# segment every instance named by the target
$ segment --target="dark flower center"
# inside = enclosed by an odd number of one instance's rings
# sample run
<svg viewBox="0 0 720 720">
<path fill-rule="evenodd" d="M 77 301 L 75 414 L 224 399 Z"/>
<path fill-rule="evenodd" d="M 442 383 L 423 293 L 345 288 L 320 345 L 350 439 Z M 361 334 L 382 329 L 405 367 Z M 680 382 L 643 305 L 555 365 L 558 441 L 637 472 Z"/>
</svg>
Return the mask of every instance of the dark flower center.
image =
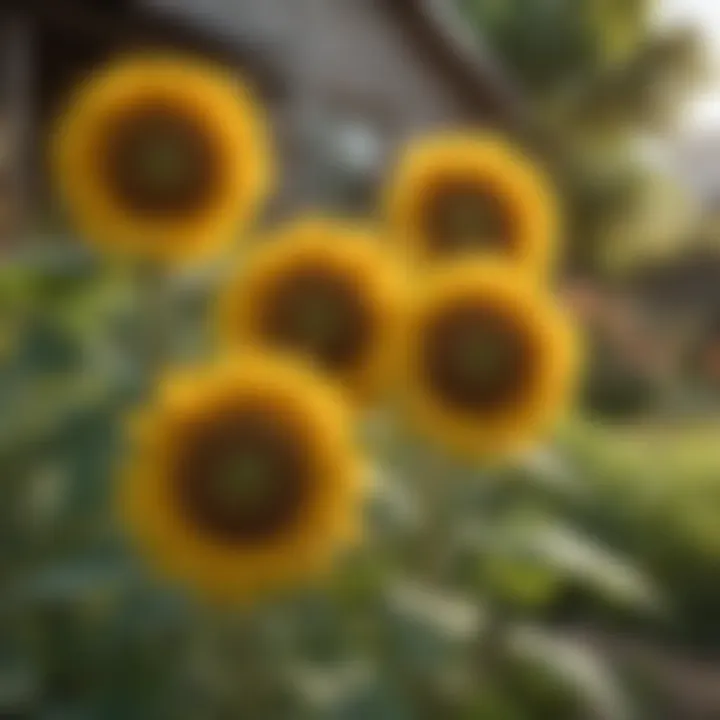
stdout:
<svg viewBox="0 0 720 720">
<path fill-rule="evenodd" d="M 422 365 L 425 379 L 435 395 L 446 405 L 458 411 L 483 414 L 503 409 L 520 399 L 532 383 L 535 348 L 531 339 L 515 318 L 499 309 L 474 305 L 469 301 L 444 310 L 436 316 L 425 330 L 422 345 Z"/>
<path fill-rule="evenodd" d="M 283 418 L 279 412 L 250 408 L 241 410 L 229 411 L 197 428 L 193 438 L 183 448 L 177 470 L 177 484 L 181 506 L 193 522 L 212 536 L 223 541 L 261 541 L 288 526 L 296 517 L 306 495 L 311 471 L 307 448 L 302 438 Z"/>
<path fill-rule="evenodd" d="M 441 255 L 477 250 L 507 250 L 512 238 L 511 215 L 503 202 L 491 188 L 465 181 L 454 180 L 442 182 L 429 192 L 424 215 L 424 232 L 432 254 Z"/>
<path fill-rule="evenodd" d="M 202 208 L 215 193 L 221 159 L 215 145 L 198 119 L 159 103 L 140 105 L 125 111 L 113 120 L 103 141 L 107 148 L 100 158 L 103 165 L 102 171 L 117 199 L 133 212 L 153 217 L 167 215 L 190 215 Z"/>
<path fill-rule="evenodd" d="M 264 335 L 283 348 L 304 351 L 329 370 L 341 371 L 356 363 L 369 343 L 371 332 L 371 319 L 362 298 L 362 290 L 358 283 L 322 267 L 305 267 L 277 280 L 266 298 L 263 317 L 259 319 Z"/>
</svg>

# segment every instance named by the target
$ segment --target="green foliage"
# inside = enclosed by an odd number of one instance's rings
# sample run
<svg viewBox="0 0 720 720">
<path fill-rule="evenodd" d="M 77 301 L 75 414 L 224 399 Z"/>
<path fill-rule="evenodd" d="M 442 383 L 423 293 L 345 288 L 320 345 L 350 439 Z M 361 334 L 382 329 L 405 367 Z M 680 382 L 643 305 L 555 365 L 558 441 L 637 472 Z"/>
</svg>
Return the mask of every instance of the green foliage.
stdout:
<svg viewBox="0 0 720 720">
<path fill-rule="evenodd" d="M 617 430 L 582 423 L 569 430 L 567 441 L 571 461 L 592 487 L 592 502 L 576 505 L 576 520 L 591 531 L 612 539 L 612 543 L 647 568 L 665 590 L 675 635 L 683 641 L 713 646 L 720 638 L 717 610 L 720 600 L 716 580 L 720 564 L 720 530 L 717 519 L 720 508 L 720 455 L 717 450 L 717 429 L 713 424 L 703 427 L 627 427 Z"/>
<path fill-rule="evenodd" d="M 590 698 L 596 716 L 622 720 L 633 716 L 629 705 L 610 669 L 590 650 L 580 642 L 569 640 L 535 628 L 520 626 L 513 631 L 510 646 L 510 654 L 519 659 L 519 663 L 508 673 L 508 681 L 515 693 L 533 698 L 533 706 L 538 708 L 538 716 L 573 719 L 581 715 Z"/>
<path fill-rule="evenodd" d="M 530 113 L 529 123 L 538 126 L 544 139 L 542 150 L 567 203 L 571 267 L 598 273 L 616 273 L 619 261 L 624 265 L 640 262 L 659 246 L 676 248 L 693 238 L 697 219 L 688 215 L 685 196 L 678 186 L 670 182 L 638 152 L 639 137 L 673 129 L 684 102 L 704 75 L 704 60 L 697 34 L 683 30 L 657 32 L 653 28 L 653 3 L 646 0 L 560 0 L 552 3 L 533 0 L 507 0 L 499 3 L 485 0 L 456 0 L 477 30 L 478 35 L 493 48 L 510 77 L 522 87 Z M 663 200 L 657 199 L 657 185 L 663 185 Z M 662 207 L 662 221 L 653 222 Z"/>
<path fill-rule="evenodd" d="M 159 584 L 129 553 L 113 521 L 113 480 L 123 457 L 125 420 L 163 360 L 194 357 L 208 347 L 206 307 L 215 283 L 213 275 L 170 277 L 159 287 L 124 271 L 56 259 L 6 268 L 0 273 L 1 309 L 14 333 L 0 365 L 0 390 L 5 411 L 0 423 L 0 649 L 0 710 L 4 713 L 27 711 L 34 717 L 173 719 L 240 717 L 331 719 L 454 717 L 533 720 L 548 713 L 572 719 L 578 707 L 601 713 L 621 689 L 609 681 L 601 688 L 581 678 L 550 672 L 554 650 L 538 664 L 529 644 L 517 641 L 529 619 L 539 624 L 569 588 L 579 586 L 605 606 L 633 606 L 645 613 L 653 604 L 653 585 L 638 569 L 553 510 L 559 498 L 577 498 L 584 493 L 559 456 L 530 458 L 494 472 L 460 465 L 417 445 L 380 419 L 364 433 L 377 461 L 375 489 L 368 508 L 369 539 L 323 588 L 243 614 L 205 608 Z M 158 322 L 162 326 L 164 357 L 156 357 Z"/>
<path fill-rule="evenodd" d="M 591 417 L 611 424 L 618 423 L 624 424 L 647 417 L 657 408 L 661 391 L 661 383 L 653 378 L 646 372 L 614 359 L 608 348 L 597 342 L 589 355 L 591 359 L 581 398 L 582 405 L 586 413 Z"/>
<path fill-rule="evenodd" d="M 550 3 L 539 3 L 532 0 L 512 0 L 504 2 L 487 2 L 475 0 L 462 0 L 465 10 L 496 48 L 502 48 L 502 58 L 527 91 L 538 94 L 552 92 L 575 83 L 597 65 L 602 51 L 602 41 L 595 32 L 585 3 L 574 0 Z"/>
<path fill-rule="evenodd" d="M 511 77 L 520 82 L 526 94 L 544 110 L 562 121 L 583 121 L 597 128 L 604 125 L 629 128 L 644 123 L 652 124 L 666 115 L 666 110 L 674 107 L 682 92 L 687 91 L 701 68 L 699 49 L 696 36 L 683 30 L 655 35 L 650 29 L 653 17 L 653 3 L 643 0 L 559 0 L 555 2 L 537 2 L 533 0 L 509 0 L 502 2 L 488 2 L 484 0 L 459 0 L 461 7 L 502 60 Z"/>
</svg>

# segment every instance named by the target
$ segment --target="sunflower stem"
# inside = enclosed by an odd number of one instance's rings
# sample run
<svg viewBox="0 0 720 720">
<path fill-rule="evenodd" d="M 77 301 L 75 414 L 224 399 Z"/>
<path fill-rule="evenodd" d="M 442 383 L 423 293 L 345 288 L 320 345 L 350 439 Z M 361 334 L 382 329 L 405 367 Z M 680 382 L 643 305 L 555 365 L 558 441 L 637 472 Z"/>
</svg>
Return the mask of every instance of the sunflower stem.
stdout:
<svg viewBox="0 0 720 720">
<path fill-rule="evenodd" d="M 210 645 L 213 665 L 226 683 L 226 693 L 222 701 L 224 711 L 238 717 L 265 717 L 273 711 L 273 704 L 278 701 L 279 691 L 276 662 L 269 658 L 263 630 L 263 619 L 255 612 L 246 610 L 236 611 L 231 608 L 221 608 L 207 616 L 205 626 Z"/>
<path fill-rule="evenodd" d="M 152 384 L 168 360 L 171 353 L 170 319 L 168 289 L 169 275 L 165 268 L 155 263 L 139 263 L 135 270 L 135 275 L 139 305 L 141 333 L 140 341 L 143 370 L 143 376 L 148 384 Z"/>
</svg>

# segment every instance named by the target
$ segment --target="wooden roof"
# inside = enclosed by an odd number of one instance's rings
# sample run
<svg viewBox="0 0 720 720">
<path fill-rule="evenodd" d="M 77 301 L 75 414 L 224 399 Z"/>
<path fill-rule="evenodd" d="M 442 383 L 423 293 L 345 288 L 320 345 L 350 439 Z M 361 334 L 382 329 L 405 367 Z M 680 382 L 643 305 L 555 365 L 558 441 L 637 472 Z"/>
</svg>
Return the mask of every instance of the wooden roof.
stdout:
<svg viewBox="0 0 720 720">
<path fill-rule="evenodd" d="M 315 89 L 331 94 L 358 97 L 375 106 L 387 106 L 400 124 L 421 125 L 491 115 L 509 123 L 516 101 L 488 54 L 480 54 L 469 37 L 457 38 L 465 29 L 458 22 L 446 24 L 448 2 L 433 0 L 3 0 L 3 10 L 25 14 L 40 23 L 80 38 L 92 38 L 112 45 L 166 42 L 202 51 L 249 67 L 259 83 L 275 93 L 295 84 L 300 73 L 311 78 Z"/>
</svg>

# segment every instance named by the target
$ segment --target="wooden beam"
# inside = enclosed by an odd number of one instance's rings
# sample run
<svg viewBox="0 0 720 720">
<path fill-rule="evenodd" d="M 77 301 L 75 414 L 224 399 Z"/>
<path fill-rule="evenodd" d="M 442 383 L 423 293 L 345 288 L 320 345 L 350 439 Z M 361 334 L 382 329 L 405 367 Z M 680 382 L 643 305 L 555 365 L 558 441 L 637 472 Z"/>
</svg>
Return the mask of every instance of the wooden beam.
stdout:
<svg viewBox="0 0 720 720">
<path fill-rule="evenodd" d="M 527 122 L 525 100 L 490 52 L 472 32 L 453 3 L 442 0 L 383 0 L 387 8 L 398 14 L 398 20 L 409 28 L 415 41 L 422 46 L 422 50 L 444 71 L 449 83 L 455 86 L 468 105 L 477 108 L 479 114 L 507 128 L 522 130 Z"/>
<path fill-rule="evenodd" d="M 0 241 L 5 252 L 16 250 L 23 235 L 29 230 L 31 212 L 32 178 L 29 169 L 34 164 L 31 155 L 33 144 L 31 140 L 33 123 L 32 94 L 32 63 L 33 23 L 28 17 L 20 13 L 14 13 L 6 17 L 0 32 L 0 73 L 1 77 L 0 120 Z"/>
<path fill-rule="evenodd" d="M 288 81 L 274 60 L 273 48 L 265 47 L 260 39 L 253 36 L 240 37 L 209 32 L 196 26 L 183 16 L 176 16 L 171 12 L 138 7 L 119 7 L 103 8 L 102 3 L 81 3 L 75 0 L 9 0 L 21 5 L 42 26 L 102 42 L 110 48 L 163 47 L 200 53 L 228 64 L 245 68 L 264 93 L 274 96 L 285 93 Z"/>
</svg>

